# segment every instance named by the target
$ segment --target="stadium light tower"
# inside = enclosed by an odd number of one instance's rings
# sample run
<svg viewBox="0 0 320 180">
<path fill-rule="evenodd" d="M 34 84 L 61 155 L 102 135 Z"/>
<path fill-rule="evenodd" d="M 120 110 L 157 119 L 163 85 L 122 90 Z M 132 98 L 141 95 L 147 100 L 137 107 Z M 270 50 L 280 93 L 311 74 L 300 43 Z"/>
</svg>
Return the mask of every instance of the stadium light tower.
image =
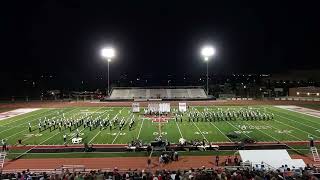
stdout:
<svg viewBox="0 0 320 180">
<path fill-rule="evenodd" d="M 108 78 L 107 76 L 108 81 L 107 79 L 108 83 L 107 92 L 107 96 L 109 96 L 109 91 L 110 93 L 109 88 L 109 64 L 111 61 L 115 56 L 115 52 L 114 48 L 110 47 L 105 47 L 107 48 L 103 48 L 101 51 L 101 56 L 105 59 L 107 60 L 108 67 L 107 74 Z"/>
<path fill-rule="evenodd" d="M 204 60 L 207 64 L 207 72 L 206 76 L 207 82 L 206 81 L 207 85 L 207 95 L 209 94 L 208 85 L 208 78 L 209 80 L 208 73 L 208 67 L 209 59 L 213 57 L 214 56 L 216 51 L 215 51 L 214 47 L 210 46 L 204 46 L 201 50 L 201 55 L 204 59 Z"/>
</svg>

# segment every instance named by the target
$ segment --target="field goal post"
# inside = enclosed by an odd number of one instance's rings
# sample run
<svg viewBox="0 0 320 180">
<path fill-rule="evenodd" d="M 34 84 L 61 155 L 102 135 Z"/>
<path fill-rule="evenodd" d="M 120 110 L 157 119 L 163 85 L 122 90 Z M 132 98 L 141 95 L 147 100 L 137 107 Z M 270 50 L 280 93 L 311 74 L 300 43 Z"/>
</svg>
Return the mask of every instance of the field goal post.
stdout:
<svg viewBox="0 0 320 180">
<path fill-rule="evenodd" d="M 140 111 L 140 104 L 137 102 L 133 102 L 132 105 L 132 112 L 135 113 L 139 113 Z"/>
</svg>

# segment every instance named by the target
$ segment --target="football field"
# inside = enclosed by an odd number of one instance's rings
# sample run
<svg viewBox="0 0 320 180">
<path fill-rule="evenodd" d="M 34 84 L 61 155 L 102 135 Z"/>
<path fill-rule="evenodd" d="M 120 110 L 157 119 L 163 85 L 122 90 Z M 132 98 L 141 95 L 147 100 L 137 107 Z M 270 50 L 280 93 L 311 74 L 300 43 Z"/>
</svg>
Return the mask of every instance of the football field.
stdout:
<svg viewBox="0 0 320 180">
<path fill-rule="evenodd" d="M 153 116 L 146 116 L 142 113 L 131 113 L 131 108 L 127 107 L 85 107 L 59 108 L 55 109 L 51 108 L 45 108 L 17 116 L 6 119 L 0 120 L 0 139 L 6 139 L 8 145 L 18 145 L 18 139 L 22 140 L 22 144 L 27 145 L 59 145 L 64 144 L 63 135 L 67 135 L 67 140 L 66 144 L 72 144 L 72 139 L 78 134 L 84 140 L 81 144 L 85 143 L 94 144 L 126 144 L 134 140 L 139 139 L 146 143 L 150 142 L 160 135 L 172 143 L 177 143 L 181 137 L 188 141 L 197 140 L 201 141 L 204 139 L 210 142 L 233 142 L 248 138 L 261 142 L 296 141 L 305 141 L 312 137 L 316 140 L 320 140 L 320 118 L 271 106 L 254 106 L 250 107 L 238 106 L 195 106 L 190 108 L 194 112 L 200 113 L 206 111 L 215 112 L 227 110 L 252 109 L 262 112 L 273 114 L 273 119 L 267 120 L 256 120 L 250 119 L 246 120 L 239 118 L 233 120 L 189 121 L 189 117 L 184 113 L 181 120 L 176 121 L 174 116 L 170 116 L 164 117 L 160 120 Z M 124 119 L 124 125 L 121 130 L 116 123 L 112 128 L 108 127 L 99 128 L 101 126 L 94 127 L 90 130 L 88 126 L 84 128 L 83 124 L 76 127 L 64 128 L 44 129 L 39 130 L 39 120 L 62 119 L 77 119 L 90 116 L 93 119 Z M 129 128 L 129 122 L 134 119 L 135 122 L 130 130 Z M 31 126 L 31 132 L 29 132 L 29 122 Z M 231 137 L 230 134 L 237 135 L 236 137 Z M 172 107 L 174 110 L 178 107 Z"/>
</svg>

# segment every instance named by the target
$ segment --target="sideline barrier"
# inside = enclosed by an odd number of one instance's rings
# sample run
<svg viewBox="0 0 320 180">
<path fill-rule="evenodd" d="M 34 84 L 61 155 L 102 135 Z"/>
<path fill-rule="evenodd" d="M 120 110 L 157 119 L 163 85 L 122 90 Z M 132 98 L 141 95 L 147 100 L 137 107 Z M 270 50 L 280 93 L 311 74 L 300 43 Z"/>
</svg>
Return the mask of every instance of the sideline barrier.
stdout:
<svg viewBox="0 0 320 180">
<path fill-rule="evenodd" d="M 320 100 L 320 98 L 308 97 L 281 97 L 279 98 L 274 98 L 274 100 L 279 101 L 279 100 L 284 101 L 307 101 L 311 102 L 314 101 L 319 102 Z"/>
</svg>

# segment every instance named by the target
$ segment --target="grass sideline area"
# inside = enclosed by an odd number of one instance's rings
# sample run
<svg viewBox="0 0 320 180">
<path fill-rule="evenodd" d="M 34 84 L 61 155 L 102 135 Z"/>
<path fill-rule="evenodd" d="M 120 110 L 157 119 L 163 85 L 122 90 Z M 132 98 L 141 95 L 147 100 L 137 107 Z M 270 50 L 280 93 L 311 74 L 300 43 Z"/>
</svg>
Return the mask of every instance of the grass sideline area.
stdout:
<svg viewBox="0 0 320 180">
<path fill-rule="evenodd" d="M 48 158 L 92 158 L 125 157 L 148 157 L 148 156 L 147 152 L 69 152 L 67 153 L 28 153 L 20 157 L 19 159 L 27 159 Z M 225 151 L 201 151 L 179 152 L 180 157 L 181 156 L 217 156 L 215 155 L 224 156 L 232 156 L 238 153 L 234 150 L 227 150 Z M 297 154 L 302 155 L 306 155 L 304 156 L 310 155 L 310 150 L 305 146 L 294 146 L 293 149 L 288 149 L 288 153 L 293 155 Z M 10 160 L 14 159 L 18 156 L 25 152 L 22 150 L 11 150 L 8 154 L 7 158 Z M 159 156 L 160 154 L 159 152 L 155 152 L 154 151 L 153 156 Z"/>
<path fill-rule="evenodd" d="M 9 111 L 14 110 L 14 108 L 0 108 L 0 113 L 4 112 L 8 112 Z"/>
<path fill-rule="evenodd" d="M 98 158 L 119 157 L 148 157 L 148 154 L 145 152 L 73 152 L 71 153 L 29 153 L 21 157 L 21 159 L 27 159 L 46 158 Z M 181 156 L 214 156 L 219 155 L 224 156 L 229 155 L 233 155 L 237 152 L 235 151 L 205 151 L 201 152 L 197 151 L 192 151 L 194 152 L 179 152 L 180 157 Z M 22 154 L 18 152 L 14 153 L 9 153 L 8 159 L 14 159 L 16 156 Z M 160 156 L 160 152 L 155 152 L 151 155 L 156 156 Z"/>
<path fill-rule="evenodd" d="M 303 104 L 300 106 L 307 108 L 318 110 L 320 110 L 320 104 Z"/>
</svg>

